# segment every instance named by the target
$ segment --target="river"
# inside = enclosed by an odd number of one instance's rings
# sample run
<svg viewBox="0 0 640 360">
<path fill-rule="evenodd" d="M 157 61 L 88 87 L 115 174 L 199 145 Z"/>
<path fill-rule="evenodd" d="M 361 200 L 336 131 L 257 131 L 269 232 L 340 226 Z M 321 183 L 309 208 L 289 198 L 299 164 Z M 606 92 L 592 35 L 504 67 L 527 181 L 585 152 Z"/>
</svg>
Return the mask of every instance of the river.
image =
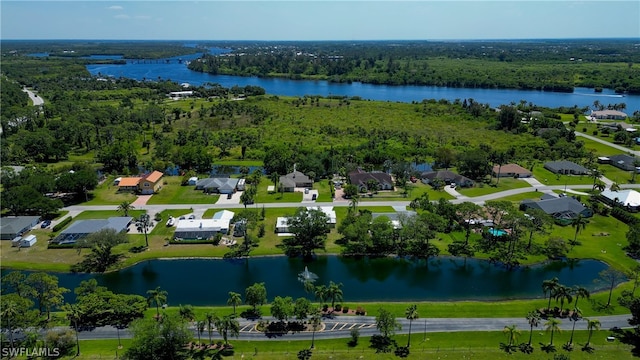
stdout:
<svg viewBox="0 0 640 360">
<path fill-rule="evenodd" d="M 567 106 L 590 107 L 597 99 L 602 105 L 621 103 L 625 103 L 627 107 L 625 111 L 629 114 L 640 109 L 640 95 L 620 95 L 609 89 L 604 89 L 602 93 L 595 93 L 593 89 L 583 88 L 576 88 L 573 93 L 546 92 L 529 90 L 456 88 L 425 86 L 399 86 L 364 84 L 359 82 L 349 83 L 334 83 L 326 81 L 302 80 L 214 75 L 192 71 L 187 68 L 187 62 L 198 58 L 201 54 L 193 54 L 183 56 L 158 60 L 128 60 L 124 65 L 88 65 L 87 69 L 93 75 L 124 77 L 139 80 L 154 80 L 161 79 L 196 85 L 201 85 L 208 82 L 220 84 L 225 87 L 253 85 L 263 87 L 267 93 L 275 95 L 294 96 L 314 95 L 329 96 L 333 95 L 358 96 L 364 99 L 402 102 L 421 101 L 425 99 L 446 99 L 450 101 L 471 98 L 481 103 L 496 106 L 524 100 L 540 106 L 551 107 Z M 225 49 L 211 49 L 212 53 L 223 53 Z"/>
</svg>

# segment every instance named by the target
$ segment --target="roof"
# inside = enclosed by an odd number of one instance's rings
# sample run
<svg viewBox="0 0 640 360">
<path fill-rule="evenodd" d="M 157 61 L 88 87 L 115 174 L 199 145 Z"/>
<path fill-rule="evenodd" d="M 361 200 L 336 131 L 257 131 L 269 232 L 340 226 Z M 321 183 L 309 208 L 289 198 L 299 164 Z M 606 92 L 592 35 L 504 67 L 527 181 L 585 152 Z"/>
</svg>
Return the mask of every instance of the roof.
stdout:
<svg viewBox="0 0 640 360">
<path fill-rule="evenodd" d="M 128 225 L 133 219 L 133 217 L 111 217 L 107 219 L 83 220 L 79 220 L 75 222 L 70 226 L 61 232 L 60 235 L 73 234 L 88 234 L 100 231 L 101 230 L 109 228 L 113 229 L 117 231 L 122 231 L 126 229 Z"/>
<path fill-rule="evenodd" d="M 118 184 L 119 187 L 124 187 L 137 186 L 139 182 L 142 178 L 138 177 L 124 177 L 123 179 L 122 177 Z"/>
<path fill-rule="evenodd" d="M 374 180 L 381 184 L 388 184 L 393 185 L 393 181 L 391 176 L 383 172 L 365 172 L 361 170 L 357 170 L 357 171 L 350 173 L 349 176 L 351 184 L 356 185 L 362 185 L 367 186 L 367 182 L 370 180 Z"/>
<path fill-rule="evenodd" d="M 230 219 L 194 219 L 190 220 L 179 220 L 176 226 L 176 232 L 198 232 L 219 231 L 223 229 L 228 229 L 230 225 Z"/>
<path fill-rule="evenodd" d="M 16 217 L 4 217 L 0 218 L 0 233 L 5 234 L 15 234 L 22 231 L 24 229 L 39 221 L 40 217 L 36 216 L 18 216 Z"/>
<path fill-rule="evenodd" d="M 462 175 L 446 170 L 441 170 L 439 171 L 435 171 L 423 172 L 420 176 L 424 179 L 433 180 L 437 178 L 443 180 L 448 181 L 452 181 L 458 183 L 472 182 L 472 180 Z"/>
<path fill-rule="evenodd" d="M 155 183 L 161 179 L 163 175 L 163 173 L 158 171 L 153 171 L 153 172 L 149 174 L 144 178 L 148 181 Z"/>
<path fill-rule="evenodd" d="M 559 161 L 551 161 L 544 164 L 545 167 L 547 167 L 558 170 L 570 170 L 576 172 L 588 173 L 588 169 L 580 165 L 570 161 L 565 160 L 561 160 Z"/>
<path fill-rule="evenodd" d="M 604 191 L 600 195 L 614 202 L 617 198 L 617 202 L 625 206 L 636 207 L 640 206 L 640 193 L 632 189 L 626 190 L 613 191 L 609 189 Z"/>
<path fill-rule="evenodd" d="M 218 212 L 217 212 L 213 215 L 213 219 L 222 220 L 226 220 L 230 221 L 234 218 L 235 214 L 234 212 L 227 210 L 223 210 Z"/>
<path fill-rule="evenodd" d="M 533 174 L 529 170 L 516 164 L 510 163 L 511 164 L 506 164 L 501 166 L 501 168 L 498 164 L 493 166 L 493 172 L 497 174 L 498 172 L 503 173 L 525 174 Z"/>
<path fill-rule="evenodd" d="M 311 179 L 303 173 L 298 171 L 294 171 L 286 175 L 280 177 L 280 183 L 285 187 L 295 187 L 298 185 L 312 183 Z"/>
<path fill-rule="evenodd" d="M 634 163 L 636 160 L 640 161 L 640 159 L 636 159 L 635 157 L 625 154 L 619 154 L 615 155 L 609 156 L 610 163 L 612 164 L 616 164 L 620 165 L 629 170 L 631 170 L 635 168 Z"/>
<path fill-rule="evenodd" d="M 307 210 L 318 210 L 323 212 L 328 218 L 328 223 L 332 224 L 336 224 L 337 216 L 336 218 L 336 213 L 333 208 L 334 207 L 328 206 L 330 207 L 307 207 Z"/>
<path fill-rule="evenodd" d="M 277 217 L 276 226 L 276 227 L 281 228 L 287 228 L 288 226 L 288 217 Z"/>
<path fill-rule="evenodd" d="M 561 197 L 541 200 L 537 201 L 533 200 L 523 200 L 522 205 L 526 207 L 539 209 L 550 215 L 561 214 L 567 214 L 571 217 L 575 217 L 582 212 L 587 209 L 587 208 L 574 198 L 565 196 L 566 197 Z"/>
<path fill-rule="evenodd" d="M 598 111 L 592 111 L 591 114 L 593 116 L 614 116 L 627 117 L 627 114 L 623 112 L 615 110 L 600 110 Z"/>
</svg>

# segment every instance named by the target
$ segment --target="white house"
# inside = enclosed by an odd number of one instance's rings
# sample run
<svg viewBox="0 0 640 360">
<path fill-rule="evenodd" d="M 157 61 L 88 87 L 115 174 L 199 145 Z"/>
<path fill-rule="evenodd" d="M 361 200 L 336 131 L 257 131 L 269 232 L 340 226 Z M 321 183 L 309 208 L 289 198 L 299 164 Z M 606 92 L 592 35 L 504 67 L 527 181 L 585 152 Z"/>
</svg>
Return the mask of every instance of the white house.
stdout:
<svg viewBox="0 0 640 360">
<path fill-rule="evenodd" d="M 323 212 L 328 218 L 327 222 L 331 227 L 335 227 L 337 220 L 336 214 L 333 208 L 334 207 L 307 207 L 307 210 L 319 210 Z"/>
<path fill-rule="evenodd" d="M 224 234 L 228 234 L 229 232 L 231 221 L 235 215 L 233 212 L 226 210 L 215 213 L 212 219 L 196 219 L 180 220 L 177 225 L 174 235 L 174 239 L 189 240 L 206 240 L 216 236 L 219 233 Z"/>
<path fill-rule="evenodd" d="M 625 190 L 614 191 L 607 189 L 600 194 L 603 201 L 611 205 L 620 205 L 626 207 L 632 211 L 640 211 L 640 193 L 636 191 L 631 189 Z"/>
<path fill-rule="evenodd" d="M 288 218 L 286 217 L 278 217 L 276 223 L 276 232 L 279 233 L 287 233 L 289 232 L 288 223 Z"/>
</svg>

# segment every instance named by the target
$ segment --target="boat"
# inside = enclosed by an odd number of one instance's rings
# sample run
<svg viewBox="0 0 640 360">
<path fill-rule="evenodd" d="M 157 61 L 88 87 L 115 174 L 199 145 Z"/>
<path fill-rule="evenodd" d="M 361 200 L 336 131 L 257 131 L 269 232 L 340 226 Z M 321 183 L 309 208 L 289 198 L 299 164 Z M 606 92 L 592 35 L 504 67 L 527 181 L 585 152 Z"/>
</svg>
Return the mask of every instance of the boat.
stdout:
<svg viewBox="0 0 640 360">
<path fill-rule="evenodd" d="M 170 218 L 169 216 L 168 222 L 167 220 L 166 226 L 170 227 L 174 225 L 175 223 L 175 218 L 171 216 Z"/>
</svg>

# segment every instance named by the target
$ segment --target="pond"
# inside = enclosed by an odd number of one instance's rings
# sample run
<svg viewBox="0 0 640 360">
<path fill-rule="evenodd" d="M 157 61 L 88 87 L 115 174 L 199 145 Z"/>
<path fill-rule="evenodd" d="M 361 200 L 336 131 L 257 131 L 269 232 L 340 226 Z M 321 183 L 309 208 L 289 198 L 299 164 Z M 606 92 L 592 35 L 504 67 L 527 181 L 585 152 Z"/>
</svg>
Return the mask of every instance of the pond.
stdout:
<svg viewBox="0 0 640 360">
<path fill-rule="evenodd" d="M 509 271 L 483 260 L 443 257 L 432 259 L 428 262 L 393 258 L 370 258 L 356 259 L 337 256 L 321 256 L 311 262 L 279 256 L 233 260 L 193 259 L 147 261 L 115 273 L 103 274 L 56 274 L 60 280 L 60 285 L 72 289 L 82 281 L 93 277 L 102 285 L 116 292 L 145 295 L 147 290 L 159 287 L 169 292 L 168 301 L 170 305 L 186 304 L 199 305 L 225 305 L 229 290 L 243 294 L 246 288 L 256 282 L 265 282 L 270 302 L 275 296 L 309 297 L 298 277 L 306 269 L 317 276 L 316 284 L 327 284 L 331 281 L 342 283 L 345 301 L 352 302 L 377 301 L 440 301 L 463 300 L 496 300 L 534 298 L 542 298 L 541 284 L 543 280 L 559 277 L 561 283 L 568 286 L 580 285 L 592 290 L 597 289 L 593 279 L 598 278 L 598 273 L 608 267 L 605 263 L 593 260 L 556 261 Z M 68 294 L 69 300 L 74 296 Z"/>
</svg>

